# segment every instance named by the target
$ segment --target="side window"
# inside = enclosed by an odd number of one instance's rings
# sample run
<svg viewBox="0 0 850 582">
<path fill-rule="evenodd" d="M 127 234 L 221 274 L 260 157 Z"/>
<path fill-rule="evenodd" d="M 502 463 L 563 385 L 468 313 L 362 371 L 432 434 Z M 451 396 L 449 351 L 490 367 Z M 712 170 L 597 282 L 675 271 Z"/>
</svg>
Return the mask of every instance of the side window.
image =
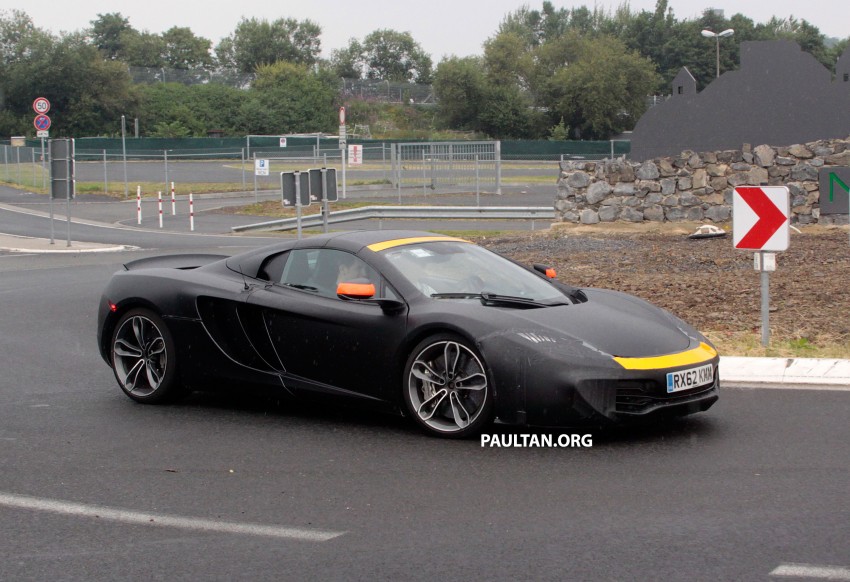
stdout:
<svg viewBox="0 0 850 582">
<path fill-rule="evenodd" d="M 262 265 L 257 274 L 257 278 L 275 283 L 280 283 L 285 264 L 287 261 L 289 254 L 287 251 L 267 258 Z"/>
<path fill-rule="evenodd" d="M 316 249 L 308 249 L 306 250 L 294 250 L 289 253 L 289 258 L 282 272 L 280 280 L 281 284 L 303 289 L 315 291 L 316 289 L 311 287 L 317 261 L 317 257 L 320 251 Z"/>
<path fill-rule="evenodd" d="M 396 297 L 376 271 L 359 258 L 347 252 L 327 249 L 300 249 L 291 251 L 282 272 L 280 284 L 316 293 L 325 297 L 336 298 L 337 285 L 342 282 L 359 283 L 371 283 L 375 285 L 376 297 Z"/>
</svg>

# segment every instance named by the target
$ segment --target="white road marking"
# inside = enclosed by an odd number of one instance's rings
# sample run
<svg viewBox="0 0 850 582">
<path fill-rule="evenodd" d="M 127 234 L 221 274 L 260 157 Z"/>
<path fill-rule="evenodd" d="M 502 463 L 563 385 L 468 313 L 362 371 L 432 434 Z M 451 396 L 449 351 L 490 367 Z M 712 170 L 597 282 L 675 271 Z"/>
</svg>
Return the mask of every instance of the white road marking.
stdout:
<svg viewBox="0 0 850 582">
<path fill-rule="evenodd" d="M 850 568 L 835 566 L 820 566 L 816 565 L 791 563 L 789 564 L 781 564 L 770 573 L 771 576 L 781 576 L 832 580 L 843 581 L 850 581 Z"/>
<path fill-rule="evenodd" d="M 343 535 L 347 532 L 326 531 L 310 529 L 273 526 L 257 524 L 220 521 L 132 511 L 102 506 L 77 503 L 5 493 L 0 493 L 0 506 L 101 519 L 129 524 L 169 527 L 191 530 L 282 538 L 300 541 L 323 542 Z"/>
<path fill-rule="evenodd" d="M 725 381 L 721 382 L 721 389 L 765 390 L 795 390 L 818 391 L 850 391 L 850 384 L 818 384 L 816 378 L 807 379 L 812 383 L 790 383 L 792 382 L 780 383 L 743 382 L 731 381 Z"/>
</svg>

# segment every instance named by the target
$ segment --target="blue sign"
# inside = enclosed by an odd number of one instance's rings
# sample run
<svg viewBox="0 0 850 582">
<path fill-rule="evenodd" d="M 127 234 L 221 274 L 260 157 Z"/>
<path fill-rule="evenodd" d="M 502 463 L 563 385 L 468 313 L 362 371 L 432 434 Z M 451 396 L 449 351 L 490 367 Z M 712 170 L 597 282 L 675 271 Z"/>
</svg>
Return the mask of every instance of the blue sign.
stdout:
<svg viewBox="0 0 850 582">
<path fill-rule="evenodd" d="M 41 114 L 36 116 L 33 123 L 36 129 L 41 131 L 50 129 L 51 124 L 51 120 L 47 115 Z"/>
</svg>

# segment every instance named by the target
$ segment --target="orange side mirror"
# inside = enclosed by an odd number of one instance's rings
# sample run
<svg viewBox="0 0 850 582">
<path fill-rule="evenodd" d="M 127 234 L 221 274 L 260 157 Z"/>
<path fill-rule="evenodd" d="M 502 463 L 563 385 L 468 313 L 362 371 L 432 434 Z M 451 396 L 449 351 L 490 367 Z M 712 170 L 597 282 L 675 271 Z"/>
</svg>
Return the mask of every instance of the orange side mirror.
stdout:
<svg viewBox="0 0 850 582">
<path fill-rule="evenodd" d="M 551 279 L 555 279 L 557 276 L 556 270 L 553 268 L 546 265 L 535 263 L 533 266 L 534 270 L 542 274 Z"/>
<path fill-rule="evenodd" d="M 374 297 L 376 292 L 374 284 L 370 283 L 360 283 L 342 282 L 338 284 L 337 291 L 337 296 L 355 299 L 368 299 Z"/>
</svg>

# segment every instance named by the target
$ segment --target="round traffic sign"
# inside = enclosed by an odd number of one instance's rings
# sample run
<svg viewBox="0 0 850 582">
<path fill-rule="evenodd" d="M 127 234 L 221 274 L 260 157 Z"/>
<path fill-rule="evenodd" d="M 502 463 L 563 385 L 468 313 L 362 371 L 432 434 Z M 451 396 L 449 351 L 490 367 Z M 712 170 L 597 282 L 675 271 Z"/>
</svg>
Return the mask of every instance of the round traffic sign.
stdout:
<svg viewBox="0 0 850 582">
<path fill-rule="evenodd" d="M 51 106 L 49 101 L 45 97 L 40 97 L 35 99 L 32 106 L 34 111 L 39 114 L 45 114 L 49 111 Z"/>
<path fill-rule="evenodd" d="M 346 121 L 346 111 L 344 106 L 339 107 L 339 124 L 341 125 L 345 125 Z"/>
<path fill-rule="evenodd" d="M 37 116 L 36 116 L 33 123 L 34 127 L 38 130 L 48 130 L 51 125 L 51 119 L 46 115 L 42 114 Z"/>
</svg>

